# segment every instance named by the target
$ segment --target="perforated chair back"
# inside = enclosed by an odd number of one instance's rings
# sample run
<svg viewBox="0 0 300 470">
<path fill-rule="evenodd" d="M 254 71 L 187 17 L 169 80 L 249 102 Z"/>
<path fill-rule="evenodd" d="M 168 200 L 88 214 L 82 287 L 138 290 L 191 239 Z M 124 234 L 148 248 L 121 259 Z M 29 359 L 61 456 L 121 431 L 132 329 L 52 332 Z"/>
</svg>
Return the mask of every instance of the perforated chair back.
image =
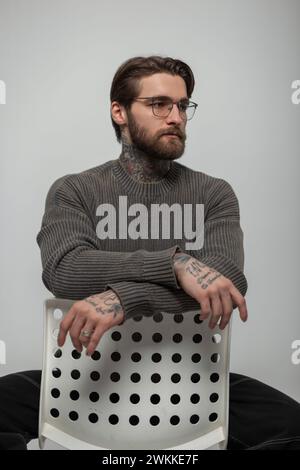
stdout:
<svg viewBox="0 0 300 470">
<path fill-rule="evenodd" d="M 226 448 L 228 423 L 229 349 L 230 335 L 229 326 L 224 330 L 210 330 L 205 322 L 199 322 L 199 311 L 175 315 L 163 312 L 152 317 L 137 317 L 109 330 L 105 333 L 92 357 L 86 357 L 85 350 L 80 354 L 75 350 L 68 334 L 65 345 L 60 350 L 57 345 L 57 337 L 60 321 L 72 306 L 73 300 L 50 299 L 45 302 L 45 338 L 40 407 L 39 438 L 42 449 L 46 437 L 68 449 L 205 449 L 216 445 L 220 448 Z"/>
</svg>

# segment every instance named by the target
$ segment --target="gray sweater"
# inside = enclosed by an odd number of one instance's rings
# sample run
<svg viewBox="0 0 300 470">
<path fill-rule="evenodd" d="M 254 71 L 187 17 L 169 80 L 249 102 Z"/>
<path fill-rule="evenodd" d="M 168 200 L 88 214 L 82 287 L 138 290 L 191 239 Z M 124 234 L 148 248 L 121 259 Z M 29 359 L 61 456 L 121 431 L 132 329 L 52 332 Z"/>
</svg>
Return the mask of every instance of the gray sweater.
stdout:
<svg viewBox="0 0 300 470">
<path fill-rule="evenodd" d="M 171 163 L 171 168 L 162 180 L 152 183 L 142 183 L 133 179 L 116 159 L 77 174 L 67 175 L 55 181 L 48 192 L 42 224 L 37 239 L 41 252 L 43 271 L 42 278 L 45 286 L 58 298 L 80 299 L 111 288 L 119 296 L 126 318 L 138 315 L 149 316 L 162 311 L 175 314 L 197 309 L 201 306 L 180 288 L 175 275 L 172 257 L 176 251 L 186 252 L 229 278 L 244 297 L 247 290 L 247 281 L 244 275 L 243 233 L 240 226 L 239 207 L 237 198 L 230 184 L 226 181 L 189 168 L 175 161 Z M 172 216 L 169 238 L 161 237 L 161 230 L 158 238 L 152 238 L 149 225 L 149 236 L 138 238 L 124 235 L 124 228 L 120 231 L 120 216 L 130 224 L 133 216 L 122 213 L 120 199 L 126 200 L 128 208 L 135 204 L 141 204 L 151 212 L 151 205 L 164 203 L 170 206 L 174 204 L 204 204 L 204 245 L 199 249 L 186 250 L 186 239 L 184 233 L 181 239 L 175 239 Z M 104 215 L 105 203 L 115 208 L 116 217 L 111 217 L 111 222 L 116 224 L 117 230 L 110 232 L 106 238 L 99 235 L 100 214 Z M 107 228 L 114 225 L 108 223 Z"/>
</svg>

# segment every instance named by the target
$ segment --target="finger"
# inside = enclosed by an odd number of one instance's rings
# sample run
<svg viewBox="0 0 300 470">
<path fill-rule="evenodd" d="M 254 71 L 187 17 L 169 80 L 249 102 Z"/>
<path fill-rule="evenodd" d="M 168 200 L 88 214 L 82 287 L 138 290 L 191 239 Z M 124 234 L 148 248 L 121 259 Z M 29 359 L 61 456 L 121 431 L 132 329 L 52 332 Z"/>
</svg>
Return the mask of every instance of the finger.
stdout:
<svg viewBox="0 0 300 470">
<path fill-rule="evenodd" d="M 231 296 L 228 290 L 222 289 L 220 293 L 221 297 L 221 300 L 223 308 L 223 314 L 222 319 L 219 326 L 220 329 L 223 330 L 229 322 L 232 314 L 233 308 Z"/>
<path fill-rule="evenodd" d="M 247 322 L 248 314 L 247 307 L 245 298 L 241 295 L 237 288 L 232 284 L 229 290 L 234 301 L 236 305 L 239 309 L 240 315 L 241 320 L 245 322 L 246 320 Z"/>
<path fill-rule="evenodd" d="M 91 356 L 94 352 L 99 343 L 100 340 L 105 331 L 103 327 L 103 325 L 99 324 L 96 328 L 93 334 L 90 339 L 89 343 L 87 347 L 86 354 L 87 356 Z"/>
<path fill-rule="evenodd" d="M 80 341 L 80 337 L 79 339 L 82 330 L 85 329 L 86 318 L 78 316 L 76 316 L 70 329 L 69 332 L 71 339 L 72 342 L 77 351 L 82 352 L 82 344 Z"/>
<path fill-rule="evenodd" d="M 79 340 L 81 344 L 85 347 L 87 347 L 91 339 L 95 329 L 95 321 L 89 320 L 88 319 L 81 330 L 80 329 L 79 336 Z M 83 331 L 88 332 L 90 332 L 90 336 L 88 337 L 83 335 L 82 333 Z"/>
<path fill-rule="evenodd" d="M 208 296 L 206 297 L 201 299 L 200 301 L 201 307 L 200 320 L 204 320 L 208 318 L 210 316 L 211 312 L 211 306 L 210 301 Z"/>
<path fill-rule="evenodd" d="M 216 325 L 223 313 L 223 309 L 221 300 L 219 294 L 212 294 L 211 299 L 212 309 L 212 313 L 209 324 L 209 327 L 213 329 Z"/>
<path fill-rule="evenodd" d="M 66 336 L 73 322 L 76 315 L 76 307 L 72 306 L 62 321 L 61 320 L 59 332 L 57 340 L 58 346 L 60 347 L 64 345 Z"/>
</svg>

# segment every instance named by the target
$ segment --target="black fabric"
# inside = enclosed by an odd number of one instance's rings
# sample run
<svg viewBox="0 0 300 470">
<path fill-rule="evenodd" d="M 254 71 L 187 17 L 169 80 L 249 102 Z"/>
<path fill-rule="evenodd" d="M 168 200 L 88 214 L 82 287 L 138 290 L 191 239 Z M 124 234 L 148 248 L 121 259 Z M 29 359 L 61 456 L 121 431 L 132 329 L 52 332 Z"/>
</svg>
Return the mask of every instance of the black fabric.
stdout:
<svg viewBox="0 0 300 470">
<path fill-rule="evenodd" d="M 228 449 L 237 450 L 300 450 L 300 404 L 281 392 L 255 379 L 240 374 L 230 373 L 230 379 L 229 434 Z M 28 441 L 38 437 L 39 387 L 40 389 L 41 370 L 21 372 L 0 377 L 0 450 L 26 450 Z"/>
</svg>

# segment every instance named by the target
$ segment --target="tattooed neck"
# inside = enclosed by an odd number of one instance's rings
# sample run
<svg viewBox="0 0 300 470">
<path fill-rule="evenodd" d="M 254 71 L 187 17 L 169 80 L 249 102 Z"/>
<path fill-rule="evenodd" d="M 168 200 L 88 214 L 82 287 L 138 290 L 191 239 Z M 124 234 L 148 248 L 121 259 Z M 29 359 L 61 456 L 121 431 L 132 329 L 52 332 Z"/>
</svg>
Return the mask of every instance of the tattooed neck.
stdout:
<svg viewBox="0 0 300 470">
<path fill-rule="evenodd" d="M 144 183 L 155 182 L 164 178 L 170 168 L 171 162 L 167 160 L 160 160 L 151 158 L 151 157 L 135 147 L 135 145 L 131 144 L 123 137 L 122 140 L 122 152 L 119 158 L 120 162 L 123 167 L 136 181 Z"/>
</svg>

